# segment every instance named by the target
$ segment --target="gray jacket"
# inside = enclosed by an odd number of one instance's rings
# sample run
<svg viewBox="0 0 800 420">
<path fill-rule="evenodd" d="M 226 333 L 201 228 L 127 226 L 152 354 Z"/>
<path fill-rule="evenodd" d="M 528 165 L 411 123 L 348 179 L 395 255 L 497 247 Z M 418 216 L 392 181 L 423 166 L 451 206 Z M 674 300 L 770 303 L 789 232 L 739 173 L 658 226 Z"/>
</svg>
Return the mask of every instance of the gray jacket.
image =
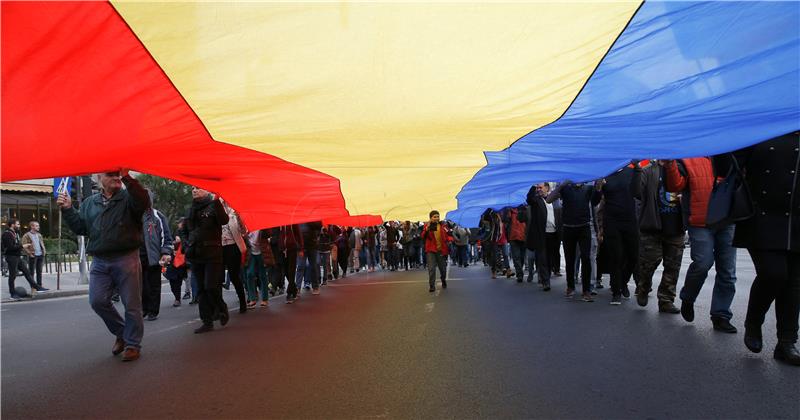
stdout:
<svg viewBox="0 0 800 420">
<path fill-rule="evenodd" d="M 146 210 L 142 216 L 143 232 L 143 243 L 140 249 L 140 257 L 147 257 L 148 265 L 153 266 L 159 265 L 160 258 L 164 255 L 171 255 L 173 251 L 173 241 L 167 218 L 159 211 L 151 207 Z"/>
</svg>

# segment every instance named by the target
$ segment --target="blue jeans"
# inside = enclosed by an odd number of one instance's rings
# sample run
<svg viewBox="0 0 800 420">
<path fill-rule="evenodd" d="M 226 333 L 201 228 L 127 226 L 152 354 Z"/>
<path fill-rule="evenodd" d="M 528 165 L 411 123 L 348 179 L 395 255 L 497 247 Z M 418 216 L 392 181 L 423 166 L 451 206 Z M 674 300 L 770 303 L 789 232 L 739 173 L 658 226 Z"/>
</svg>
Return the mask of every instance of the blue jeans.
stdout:
<svg viewBox="0 0 800 420">
<path fill-rule="evenodd" d="M 331 256 L 331 252 L 320 252 L 319 257 L 320 265 L 322 265 L 323 281 L 327 281 L 328 277 L 331 273 L 332 265 Z"/>
<path fill-rule="evenodd" d="M 375 265 L 375 260 L 374 249 L 368 248 L 370 247 L 367 247 L 363 248 L 365 255 L 366 264 L 367 268 L 372 269 L 374 269 Z"/>
<path fill-rule="evenodd" d="M 693 303 L 698 296 L 711 267 L 715 266 L 717 272 L 712 296 L 710 315 L 730 320 L 733 316 L 730 307 L 735 294 L 736 275 L 735 274 L 736 250 L 732 245 L 734 225 L 716 230 L 703 227 L 689 227 L 690 251 L 691 263 L 686 274 L 685 281 L 680 293 L 680 299 Z"/>
<path fill-rule="evenodd" d="M 526 254 L 525 254 L 527 270 L 528 270 L 529 280 L 532 280 L 536 272 L 536 251 L 526 250 Z"/>
<path fill-rule="evenodd" d="M 89 298 L 91 307 L 100 317 L 113 335 L 124 340 L 126 347 L 140 348 L 143 335 L 143 326 L 141 265 L 138 249 L 126 255 L 110 258 L 94 256 L 90 269 Z M 111 298 L 117 292 L 125 309 L 124 322 L 122 317 L 113 305 Z"/>
<path fill-rule="evenodd" d="M 501 249 L 501 253 L 503 260 L 503 267 L 507 270 L 511 269 L 510 260 L 510 256 L 511 248 L 509 243 L 506 243 L 500 247 Z"/>
<path fill-rule="evenodd" d="M 309 285 L 314 288 L 319 287 L 319 272 L 318 251 L 314 250 L 305 250 L 302 258 L 298 257 L 296 277 L 296 284 L 298 288 L 303 287 L 303 284 Z"/>
<path fill-rule="evenodd" d="M 259 254 L 255 255 L 250 254 L 246 271 L 246 285 L 248 300 L 251 301 L 258 301 L 258 289 L 260 289 L 261 301 L 267 301 L 269 297 L 267 285 L 268 284 L 268 280 L 266 268 L 263 263 L 263 255 Z"/>
<path fill-rule="evenodd" d="M 527 250 L 524 242 L 520 241 L 512 241 L 510 245 L 511 245 L 511 250 L 512 258 L 514 265 L 515 274 L 518 281 L 522 281 L 524 277 L 524 267 L 526 252 Z"/>
<path fill-rule="evenodd" d="M 190 285 L 191 285 L 192 300 L 196 302 L 197 300 L 198 292 L 198 288 L 197 279 L 193 269 L 190 269 L 189 272 Z"/>
</svg>

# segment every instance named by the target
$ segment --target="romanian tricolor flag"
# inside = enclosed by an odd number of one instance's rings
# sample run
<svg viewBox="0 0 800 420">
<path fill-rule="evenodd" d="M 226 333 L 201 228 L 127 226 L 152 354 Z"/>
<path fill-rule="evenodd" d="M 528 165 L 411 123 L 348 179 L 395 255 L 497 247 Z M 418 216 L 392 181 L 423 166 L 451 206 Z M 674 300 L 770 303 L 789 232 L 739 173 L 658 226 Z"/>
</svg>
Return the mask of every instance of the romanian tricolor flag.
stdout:
<svg viewBox="0 0 800 420">
<path fill-rule="evenodd" d="M 797 2 L 533 2 L 522 3 L 398 2 L 275 3 L 247 2 L 3 2 L 2 10 L 2 181 L 103 172 L 122 167 L 186 182 L 220 194 L 255 228 L 318 220 L 423 220 L 432 208 L 463 224 L 473 225 L 484 208 L 519 204 L 533 181 L 585 181 L 604 176 L 634 158 L 673 158 L 725 152 L 800 129 L 800 8 Z"/>
</svg>

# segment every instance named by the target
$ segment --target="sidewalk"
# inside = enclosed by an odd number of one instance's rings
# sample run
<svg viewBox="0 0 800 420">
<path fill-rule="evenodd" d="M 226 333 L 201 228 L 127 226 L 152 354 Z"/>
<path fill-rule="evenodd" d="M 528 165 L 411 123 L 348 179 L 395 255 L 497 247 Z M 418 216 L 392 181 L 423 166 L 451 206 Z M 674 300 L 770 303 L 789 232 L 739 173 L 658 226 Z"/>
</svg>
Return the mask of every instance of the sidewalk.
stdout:
<svg viewBox="0 0 800 420">
<path fill-rule="evenodd" d="M 76 271 L 72 272 L 61 273 L 60 284 L 59 290 L 57 290 L 57 275 L 54 273 L 50 274 L 44 273 L 42 277 L 42 283 L 44 287 L 50 289 L 48 292 L 36 293 L 30 298 L 25 298 L 21 301 L 27 301 L 33 299 L 43 299 L 88 294 L 89 284 L 78 284 L 81 275 Z M 4 276 L 0 279 L 0 303 L 13 303 L 14 301 L 10 299 L 10 295 L 8 285 L 8 277 Z M 20 274 L 15 278 L 15 285 L 18 287 L 24 287 L 30 295 L 30 287 L 24 276 Z"/>
</svg>

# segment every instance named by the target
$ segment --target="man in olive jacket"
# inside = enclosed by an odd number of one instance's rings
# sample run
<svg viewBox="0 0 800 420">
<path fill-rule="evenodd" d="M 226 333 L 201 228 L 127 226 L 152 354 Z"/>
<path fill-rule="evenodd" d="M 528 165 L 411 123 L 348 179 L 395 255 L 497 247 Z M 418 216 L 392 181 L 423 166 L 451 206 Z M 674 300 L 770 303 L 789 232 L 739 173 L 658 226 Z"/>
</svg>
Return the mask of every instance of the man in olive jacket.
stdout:
<svg viewBox="0 0 800 420">
<path fill-rule="evenodd" d="M 101 191 L 84 200 L 79 211 L 73 208 L 70 197 L 64 193 L 60 195 L 57 202 L 70 229 L 78 235 L 88 235 L 87 252 L 93 256 L 89 277 L 90 281 L 89 297 L 91 306 L 104 322 L 109 330 L 117 338 L 111 352 L 115 355 L 124 352 L 123 361 L 132 361 L 139 358 L 143 331 L 141 267 L 138 252 L 143 240 L 142 215 L 151 204 L 147 191 L 134 178 L 130 177 L 127 170 L 98 174 Z M 116 289 L 126 310 L 124 321 L 112 303 L 112 296 Z M 127 189 L 122 189 L 123 182 Z"/>
</svg>

